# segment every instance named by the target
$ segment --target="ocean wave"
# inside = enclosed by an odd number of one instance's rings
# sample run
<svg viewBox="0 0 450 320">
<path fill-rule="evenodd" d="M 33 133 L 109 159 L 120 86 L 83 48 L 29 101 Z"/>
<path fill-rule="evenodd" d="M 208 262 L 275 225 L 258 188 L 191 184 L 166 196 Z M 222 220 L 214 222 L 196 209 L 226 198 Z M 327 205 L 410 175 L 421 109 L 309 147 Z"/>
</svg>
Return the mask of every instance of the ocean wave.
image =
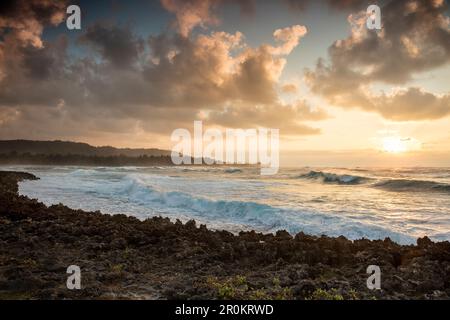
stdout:
<svg viewBox="0 0 450 320">
<path fill-rule="evenodd" d="M 147 185 L 137 177 L 127 179 L 121 191 L 122 195 L 126 196 L 131 203 L 147 206 L 158 211 L 172 210 L 176 213 L 188 216 L 199 221 L 206 221 L 222 228 L 230 223 L 242 225 L 242 229 L 252 229 L 263 232 L 275 232 L 283 229 L 294 235 L 301 231 L 309 234 L 335 236 L 343 235 L 352 240 L 361 238 L 378 239 L 389 237 L 394 241 L 404 244 L 414 242 L 414 238 L 404 233 L 391 230 L 387 227 L 350 219 L 340 215 L 302 210 L 296 210 L 268 205 L 251 201 L 214 200 L 204 197 L 195 196 L 184 192 L 159 190 Z"/>
<path fill-rule="evenodd" d="M 224 172 L 227 173 L 231 174 L 234 173 L 241 173 L 242 171 L 241 169 L 235 168 L 228 168 L 230 169 L 225 169 Z"/>
<path fill-rule="evenodd" d="M 92 176 L 98 173 L 99 171 L 94 170 L 96 169 L 76 169 L 69 173 L 69 176 L 76 177 L 87 177 Z"/>
<path fill-rule="evenodd" d="M 418 180 L 398 179 L 393 179 L 391 180 L 385 180 L 374 184 L 373 187 L 389 191 L 406 192 L 439 192 L 450 193 L 450 185 L 448 184 L 431 181 Z"/>
<path fill-rule="evenodd" d="M 204 166 L 192 167 L 185 167 L 177 166 L 174 168 L 180 168 L 182 172 L 205 172 L 205 173 L 209 172 L 213 172 L 217 169 L 205 167 Z"/>
<path fill-rule="evenodd" d="M 340 175 L 338 174 L 330 173 L 319 171 L 310 171 L 309 173 L 298 176 L 298 178 L 306 179 L 315 180 L 319 181 L 323 183 L 332 184 L 355 185 L 365 183 L 371 179 L 369 178 L 359 176 L 344 174 Z"/>
<path fill-rule="evenodd" d="M 202 197 L 195 197 L 187 193 L 176 191 L 161 191 L 147 185 L 137 177 L 133 178 L 128 178 L 126 183 L 122 189 L 121 193 L 126 194 L 131 201 L 142 205 L 148 204 L 152 206 L 158 205 L 162 208 L 175 208 L 183 211 L 194 212 L 201 216 L 208 216 L 208 218 L 226 218 L 235 222 L 238 221 L 250 225 L 263 225 L 269 229 L 288 224 L 283 222 L 283 218 L 279 216 L 280 210 L 267 205 L 254 202 L 240 201 L 213 200 Z"/>
</svg>

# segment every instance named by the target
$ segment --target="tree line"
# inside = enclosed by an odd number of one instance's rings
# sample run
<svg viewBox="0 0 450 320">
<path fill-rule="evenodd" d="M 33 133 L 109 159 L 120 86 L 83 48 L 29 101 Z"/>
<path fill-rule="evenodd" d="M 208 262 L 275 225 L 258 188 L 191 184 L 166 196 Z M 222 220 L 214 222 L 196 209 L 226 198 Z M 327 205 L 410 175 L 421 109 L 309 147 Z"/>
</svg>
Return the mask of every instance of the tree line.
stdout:
<svg viewBox="0 0 450 320">
<path fill-rule="evenodd" d="M 42 154 L 20 153 L 14 152 L 0 154 L 0 164 L 7 165 L 17 164 L 26 165 L 61 165 L 112 166 L 144 166 L 159 165 L 168 166 L 173 164 L 170 156 L 150 156 L 144 155 L 136 157 L 132 157 L 123 155 L 111 156 L 92 156 L 72 154 Z"/>
</svg>

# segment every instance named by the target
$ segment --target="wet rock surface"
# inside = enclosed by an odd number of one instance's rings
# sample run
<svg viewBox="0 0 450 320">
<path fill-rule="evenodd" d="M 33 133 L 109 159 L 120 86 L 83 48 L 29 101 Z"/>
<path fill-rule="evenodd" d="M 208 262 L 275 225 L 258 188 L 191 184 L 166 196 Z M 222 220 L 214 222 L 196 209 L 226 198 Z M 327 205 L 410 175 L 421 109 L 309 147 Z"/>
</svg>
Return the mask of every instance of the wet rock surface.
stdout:
<svg viewBox="0 0 450 320">
<path fill-rule="evenodd" d="M 401 246 L 388 239 L 376 241 L 362 240 L 351 241 L 343 237 L 336 238 L 311 236 L 301 233 L 294 236 L 280 230 L 275 235 L 246 232 L 234 235 L 226 231 L 212 231 L 191 221 L 185 224 L 159 217 L 141 221 L 132 217 L 74 210 L 61 204 L 48 207 L 37 201 L 18 195 L 18 181 L 25 179 L 37 179 L 32 174 L 18 172 L 0 172 L 0 299 L 448 299 L 450 295 L 450 242 L 435 243 L 427 238 L 418 239 L 416 246 Z M 68 275 L 66 271 L 69 265 L 77 265 L 81 268 L 82 290 L 67 290 L 66 283 Z M 365 271 L 369 265 L 378 265 L 381 269 L 381 290 L 368 290 L 366 283 L 368 276 Z"/>
</svg>

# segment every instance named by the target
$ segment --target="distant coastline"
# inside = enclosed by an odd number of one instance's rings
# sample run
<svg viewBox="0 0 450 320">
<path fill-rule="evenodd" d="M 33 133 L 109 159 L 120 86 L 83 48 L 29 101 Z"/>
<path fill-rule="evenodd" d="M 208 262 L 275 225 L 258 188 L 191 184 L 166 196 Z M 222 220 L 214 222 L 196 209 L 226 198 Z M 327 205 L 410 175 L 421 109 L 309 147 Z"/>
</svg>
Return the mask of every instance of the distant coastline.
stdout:
<svg viewBox="0 0 450 320">
<path fill-rule="evenodd" d="M 54 140 L 52 141 L 28 140 L 0 140 L 0 154 L 19 154 L 42 155 L 59 155 L 63 156 L 74 155 L 94 157 L 115 157 L 119 156 L 124 157 L 140 157 L 144 156 L 151 157 L 171 156 L 171 151 L 152 148 L 118 148 L 110 146 L 101 146 L 99 147 L 80 142 Z"/>
<path fill-rule="evenodd" d="M 121 155 L 115 156 L 91 156 L 72 154 L 63 155 L 57 154 L 34 154 L 26 153 L 20 154 L 12 152 L 7 154 L 0 154 L 0 165 L 41 165 L 84 166 L 156 166 L 169 166 L 173 165 L 170 156 L 147 156 L 129 157 Z"/>
<path fill-rule="evenodd" d="M 110 146 L 96 147 L 84 143 L 65 141 L 4 140 L 0 142 L 0 165 L 68 165 L 91 166 L 139 166 L 162 165 L 171 165 L 170 151 L 151 148 L 152 149 L 145 149 L 115 148 Z"/>
<path fill-rule="evenodd" d="M 141 167 L 152 166 L 174 166 L 171 156 L 171 151 L 153 148 L 140 148 L 136 149 L 128 148 L 117 148 L 109 146 L 96 147 L 85 143 L 58 140 L 52 141 L 16 140 L 0 140 L 0 165 L 44 165 L 67 166 L 101 166 L 110 167 L 133 166 Z M 225 166 L 239 166 L 237 167 L 256 166 L 247 164 L 225 164 Z M 194 163 L 194 158 L 191 157 L 190 163 Z M 184 166 L 189 166 L 189 164 L 181 164 Z"/>
</svg>

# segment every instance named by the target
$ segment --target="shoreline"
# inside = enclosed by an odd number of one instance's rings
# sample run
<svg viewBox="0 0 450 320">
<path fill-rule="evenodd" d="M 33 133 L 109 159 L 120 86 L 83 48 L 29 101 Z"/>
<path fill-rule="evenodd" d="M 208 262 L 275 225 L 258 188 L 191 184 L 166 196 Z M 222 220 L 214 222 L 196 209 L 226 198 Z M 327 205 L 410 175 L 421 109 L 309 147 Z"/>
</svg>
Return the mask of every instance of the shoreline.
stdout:
<svg viewBox="0 0 450 320">
<path fill-rule="evenodd" d="M 25 179 L 37 179 L 31 173 L 0 172 L 0 299 L 384 299 L 450 299 L 450 245 L 449 241 L 434 243 L 426 237 L 417 240 L 417 245 L 400 245 L 388 239 L 371 241 L 363 239 L 351 241 L 342 236 L 337 238 L 311 236 L 300 233 L 294 236 L 281 230 L 274 234 L 263 234 L 252 231 L 234 235 L 226 231 L 213 231 L 192 221 L 183 224 L 179 221 L 172 222 L 167 218 L 153 218 L 142 221 L 132 217 L 74 210 L 61 204 L 48 207 L 37 201 L 18 194 L 18 181 Z M 71 291 L 66 288 L 67 268 L 71 265 L 79 265 L 82 273 L 82 290 Z M 370 265 L 379 265 L 382 272 L 381 290 L 368 290 L 366 284 L 368 276 L 365 269 Z"/>
</svg>

